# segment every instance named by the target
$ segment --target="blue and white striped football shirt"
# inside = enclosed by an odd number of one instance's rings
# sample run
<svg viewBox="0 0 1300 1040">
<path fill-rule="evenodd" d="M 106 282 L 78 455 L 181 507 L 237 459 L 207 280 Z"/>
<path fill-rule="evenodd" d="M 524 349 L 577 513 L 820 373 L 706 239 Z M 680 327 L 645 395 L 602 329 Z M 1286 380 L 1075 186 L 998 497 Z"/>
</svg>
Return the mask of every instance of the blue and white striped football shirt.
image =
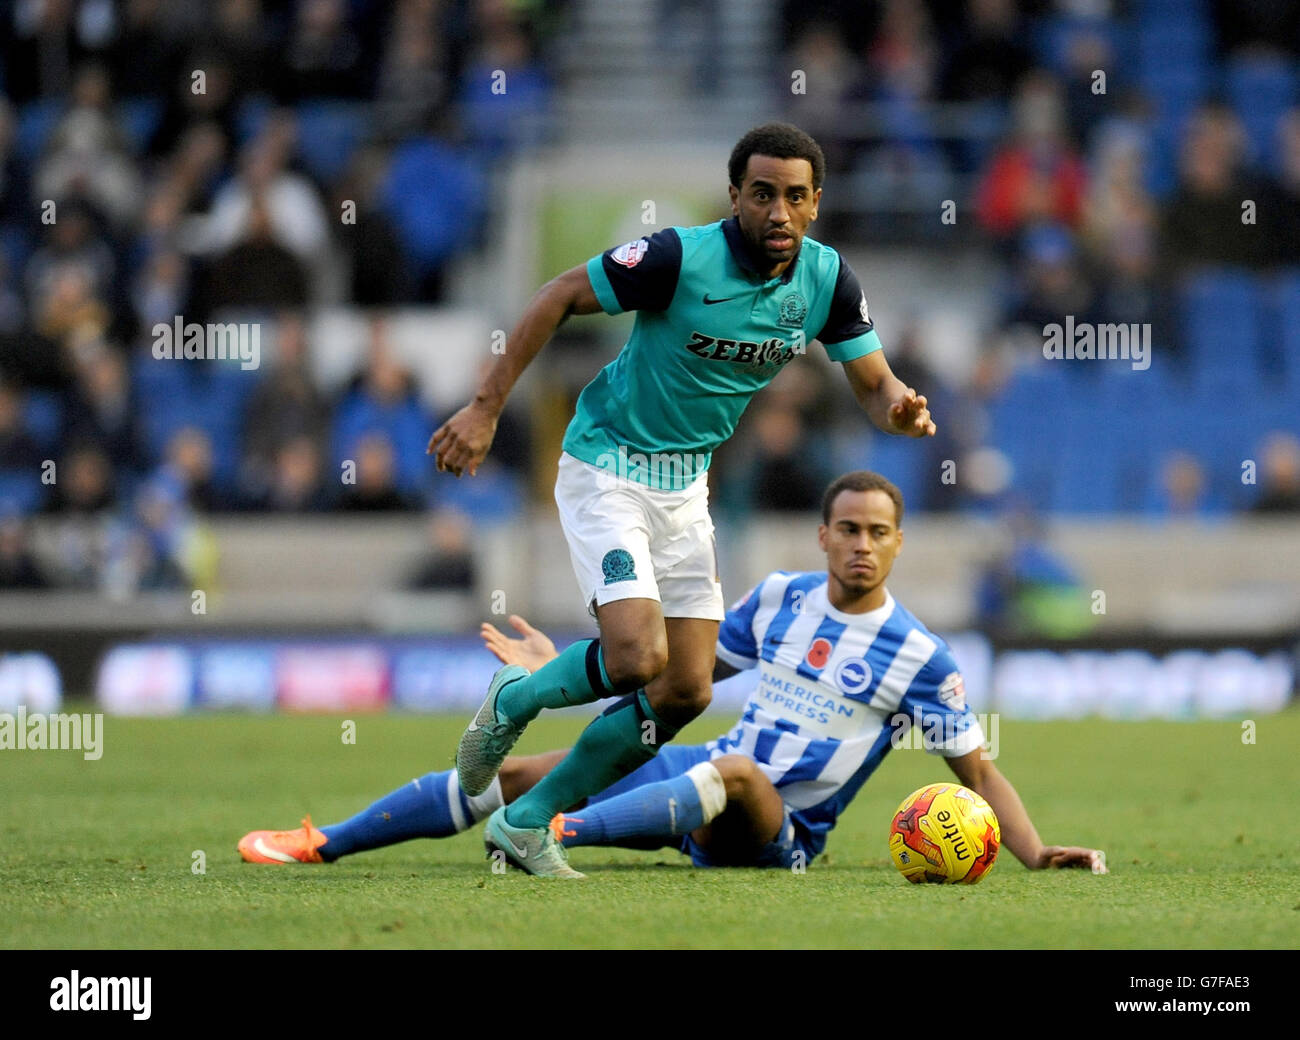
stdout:
<svg viewBox="0 0 1300 1040">
<path fill-rule="evenodd" d="M 985 742 L 981 726 L 965 702 L 961 676 L 948 645 L 887 593 L 883 606 L 860 615 L 841 612 L 829 603 L 826 572 L 773 572 L 727 613 L 719 634 L 717 658 L 741 670 L 758 668 L 757 684 L 736 727 L 708 745 L 711 757 L 735 752 L 750 756 L 776 787 L 796 820 L 809 832 L 815 853 L 820 853 L 837 818 L 891 748 L 892 720 L 899 713 L 922 723 L 925 747 L 945 756 L 962 756 Z"/>
</svg>

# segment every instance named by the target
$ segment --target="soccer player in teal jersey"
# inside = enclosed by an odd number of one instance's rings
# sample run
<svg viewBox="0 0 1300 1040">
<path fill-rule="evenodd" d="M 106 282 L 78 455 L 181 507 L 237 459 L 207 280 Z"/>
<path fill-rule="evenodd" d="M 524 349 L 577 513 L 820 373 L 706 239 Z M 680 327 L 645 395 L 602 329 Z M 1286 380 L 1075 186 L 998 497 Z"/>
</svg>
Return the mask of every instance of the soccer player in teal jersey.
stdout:
<svg viewBox="0 0 1300 1040">
<path fill-rule="evenodd" d="M 672 228 L 618 247 L 547 282 L 529 304 L 473 400 L 433 434 L 429 445 L 440 471 L 473 475 L 490 448 L 500 411 L 519 376 L 569 314 L 638 312 L 629 342 L 583 391 L 563 442 L 555 497 L 579 585 L 598 622 L 600 639 L 579 641 L 534 673 L 510 664 L 496 672 L 482 707 L 462 737 L 456 756 L 460 785 L 471 798 L 485 792 L 523 729 L 541 710 L 623 695 L 585 730 L 571 752 L 524 796 L 491 814 L 484 842 L 531 874 L 578 878 L 548 826 L 554 816 L 641 766 L 709 704 L 719 623 L 725 614 L 706 490 L 710 454 L 730 436 L 748 401 L 815 338 L 843 368 L 857 399 L 875 425 L 885 432 L 920 437 L 936 432 L 924 398 L 892 376 L 855 275 L 835 250 L 804 236 L 817 215 L 826 163 L 815 140 L 791 125 L 770 124 L 750 130 L 735 146 L 728 164 L 732 218 L 702 227 Z"/>
</svg>

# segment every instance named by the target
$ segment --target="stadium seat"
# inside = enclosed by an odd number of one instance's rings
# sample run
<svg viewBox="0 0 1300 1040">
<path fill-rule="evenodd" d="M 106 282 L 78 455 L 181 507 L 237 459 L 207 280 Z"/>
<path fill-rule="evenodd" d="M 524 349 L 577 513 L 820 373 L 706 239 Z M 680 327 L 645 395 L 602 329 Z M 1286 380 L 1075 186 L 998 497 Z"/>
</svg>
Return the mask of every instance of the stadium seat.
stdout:
<svg viewBox="0 0 1300 1040">
<path fill-rule="evenodd" d="M 29 390 L 25 395 L 23 422 L 26 430 L 43 449 L 52 451 L 57 448 L 62 428 L 64 416 L 64 407 L 62 399 L 57 393 L 49 391 Z"/>
<path fill-rule="evenodd" d="M 1179 291 L 1183 339 L 1186 353 L 1196 384 L 1258 389 L 1261 377 L 1262 333 L 1263 320 L 1261 287 L 1258 278 L 1248 271 L 1227 268 L 1202 271 L 1188 278 Z"/>
<path fill-rule="evenodd" d="M 43 501 L 46 489 L 41 483 L 39 474 L 24 470 L 0 470 L 0 513 L 15 512 L 26 515 L 35 512 L 39 509 Z"/>
<path fill-rule="evenodd" d="M 328 182 L 341 175 L 364 136 L 367 123 L 367 108 L 363 105 L 334 101 L 315 101 L 301 104 L 297 109 L 298 125 L 298 152 L 307 170 L 322 181 Z"/>
<path fill-rule="evenodd" d="M 159 97 L 138 97 L 124 100 L 117 106 L 116 113 L 119 125 L 123 130 L 137 153 L 142 153 L 145 149 L 160 125 L 163 114 L 164 106 Z"/>
<path fill-rule="evenodd" d="M 382 192 L 382 204 L 401 234 L 409 256 L 422 274 L 433 271 L 458 250 L 472 243 L 481 223 L 484 185 L 475 164 L 466 156 L 432 137 L 409 142 L 396 150 Z"/>
<path fill-rule="evenodd" d="M 1273 306 L 1269 340 L 1274 348 L 1269 359 L 1280 378 L 1280 388 L 1294 401 L 1300 401 L 1300 269 L 1290 269 L 1281 273 L 1275 281 L 1273 293 Z M 1295 410 L 1300 413 L 1300 405 Z"/>
<path fill-rule="evenodd" d="M 30 166 L 38 161 L 65 108 L 64 100 L 58 98 L 44 98 L 26 103 L 19 112 L 14 143 L 16 152 L 20 160 Z"/>
<path fill-rule="evenodd" d="M 1276 136 L 1279 119 L 1297 100 L 1297 76 L 1293 60 L 1281 56 L 1249 54 L 1230 56 L 1225 69 L 1224 84 L 1229 101 L 1242 122 L 1250 142 L 1254 157 L 1262 167 L 1272 168 L 1278 157 Z"/>
<path fill-rule="evenodd" d="M 240 146 L 255 137 L 262 131 L 275 107 L 271 99 L 261 95 L 246 97 L 240 105 L 236 120 L 236 132 Z"/>
</svg>

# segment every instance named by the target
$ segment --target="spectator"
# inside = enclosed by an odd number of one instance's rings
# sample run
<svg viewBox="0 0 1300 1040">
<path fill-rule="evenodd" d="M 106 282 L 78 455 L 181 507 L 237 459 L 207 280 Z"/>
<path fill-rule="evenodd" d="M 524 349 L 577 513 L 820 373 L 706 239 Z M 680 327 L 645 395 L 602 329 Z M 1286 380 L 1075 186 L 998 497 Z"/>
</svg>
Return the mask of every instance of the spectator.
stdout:
<svg viewBox="0 0 1300 1040">
<path fill-rule="evenodd" d="M 1268 237 L 1272 230 L 1267 219 L 1251 224 L 1243 221 L 1243 200 L 1265 198 L 1265 188 L 1244 173 L 1245 136 L 1237 117 L 1224 105 L 1208 105 L 1199 110 L 1189 124 L 1181 154 L 1179 185 L 1164 214 L 1160 233 L 1160 259 L 1163 270 L 1173 275 L 1198 266 L 1217 265 L 1261 266 L 1269 260 Z"/>
<path fill-rule="evenodd" d="M 1279 120 L 1278 129 L 1279 176 L 1277 186 L 1280 232 L 1272 237 L 1277 263 L 1289 266 L 1300 265 L 1300 108 L 1292 108 Z"/>
<path fill-rule="evenodd" d="M 464 515 L 452 510 L 437 510 L 430 515 L 426 527 L 428 551 L 421 561 L 416 564 L 407 583 L 409 589 L 422 591 L 473 591 L 476 579 L 475 566 L 470 537 L 471 527 L 469 520 Z"/>
<path fill-rule="evenodd" d="M 295 17 L 282 57 L 275 93 L 281 103 L 292 103 L 317 97 L 344 98 L 361 98 L 369 91 L 370 79 L 361 40 L 348 24 L 345 0 L 298 0 Z"/>
<path fill-rule="evenodd" d="M 1098 307 L 1102 321 L 1129 323 L 1151 322 L 1156 316 L 1158 304 L 1155 282 L 1155 243 L 1157 219 L 1155 205 L 1143 185 L 1144 147 L 1136 133 L 1118 127 L 1101 137 L 1097 146 L 1086 211 L 1084 239 L 1100 284 Z"/>
<path fill-rule="evenodd" d="M 307 326 L 300 313 L 289 312 L 281 316 L 278 325 L 274 365 L 256 386 L 249 402 L 243 426 L 245 434 L 242 480 L 245 493 L 253 501 L 265 500 L 272 493 L 273 485 L 285 475 L 276 473 L 285 462 L 280 457 L 286 446 L 302 439 L 319 446 L 324 443 L 330 415 L 329 406 L 315 385 L 308 368 Z M 289 465 L 303 460 L 300 453 Z"/>
<path fill-rule="evenodd" d="M 378 433 L 395 452 L 395 481 L 405 495 L 417 495 L 430 468 L 425 449 L 430 435 L 436 427 L 419 401 L 412 376 L 394 357 L 388 343 L 385 323 L 376 317 L 371 324 L 371 339 L 366 367 L 353 381 L 336 413 L 334 437 L 336 462 L 355 457 L 358 441 L 367 434 Z"/>
<path fill-rule="evenodd" d="M 141 204 L 141 182 L 127 139 L 111 111 L 111 88 L 107 70 L 99 64 L 90 64 L 79 70 L 74 84 L 70 108 L 57 125 L 47 146 L 46 153 L 36 170 L 33 186 L 39 199 L 55 199 L 76 196 L 87 200 L 108 217 L 114 227 L 123 228 L 133 219 Z"/>
<path fill-rule="evenodd" d="M 1020 81 L 1032 68 L 1032 55 L 1024 43 L 1024 27 L 1013 0 L 967 0 L 965 7 L 967 31 L 959 35 L 960 42 L 950 56 L 942 76 L 941 94 L 946 100 L 962 101 L 1009 100 Z"/>
<path fill-rule="evenodd" d="M 57 516 L 52 525 L 53 554 L 50 562 L 56 583 L 65 587 L 86 590 L 96 589 L 100 583 L 105 560 L 105 540 L 108 520 L 116 492 L 111 464 L 106 455 L 94 444 L 80 444 L 71 448 L 59 463 L 60 478 L 53 489 L 54 495 L 48 511 Z"/>
<path fill-rule="evenodd" d="M 269 489 L 261 500 L 254 503 L 256 508 L 279 512 L 305 513 L 322 511 L 330 507 L 331 501 L 323 482 L 321 450 L 317 441 L 305 436 L 296 436 L 279 445 L 275 452 Z"/>
<path fill-rule="evenodd" d="M 25 426 L 23 416 L 24 396 L 19 387 L 12 382 L 0 381 L 0 470 L 37 474 L 44 455 Z"/>
<path fill-rule="evenodd" d="M 345 511 L 378 512 L 407 510 L 415 508 L 415 502 L 398 488 L 393 444 L 383 432 L 372 432 L 362 436 L 356 445 L 355 472 L 356 484 L 345 484 L 341 505 Z"/>
<path fill-rule="evenodd" d="M 1030 509 L 1019 507 L 1010 510 L 1002 519 L 1010 542 L 992 558 L 978 580 L 976 595 L 981 627 L 1003 637 L 1070 638 L 1084 633 L 1095 623 L 1080 581 L 1070 566 L 1048 543 L 1040 522 Z"/>
<path fill-rule="evenodd" d="M 386 36 L 387 48 L 380 67 L 374 109 L 374 119 L 380 134 L 387 140 L 398 140 L 423 131 L 436 113 L 449 102 L 452 90 L 447 65 L 448 57 L 441 33 L 436 7 L 427 0 L 400 0 L 394 5 L 390 28 Z"/>
<path fill-rule="evenodd" d="M 1153 498 L 1147 510 L 1171 518 L 1189 518 L 1220 512 L 1220 504 L 1210 493 L 1208 479 L 1203 465 L 1197 458 L 1186 452 L 1176 451 L 1167 454 L 1161 463 Z"/>
<path fill-rule="evenodd" d="M 197 427 L 187 426 L 176 432 L 168 442 L 164 469 L 180 490 L 188 507 L 204 513 L 231 509 L 234 503 L 213 480 L 213 445 L 207 432 Z"/>
<path fill-rule="evenodd" d="M 148 154 L 155 157 L 171 156 L 190 131 L 199 125 L 212 126 L 222 137 L 222 151 L 228 154 L 238 139 L 239 96 L 236 91 L 233 71 L 224 56 L 211 49 L 199 49 L 191 52 L 176 70 L 173 82 L 175 86 L 167 101 L 161 120 L 148 145 Z M 195 72 L 202 72 L 202 91 L 194 89 L 199 83 L 195 78 Z"/>
<path fill-rule="evenodd" d="M 977 189 L 976 212 L 982 226 L 1004 243 L 1029 226 L 1041 222 L 1056 222 L 1072 229 L 1079 225 L 1082 215 L 1086 176 L 1082 161 L 1068 141 L 1063 104 L 1059 84 L 1046 73 L 1035 72 L 1022 79 L 1013 107 L 1013 139 L 997 153 Z"/>
<path fill-rule="evenodd" d="M 209 314 L 229 307 L 268 310 L 305 307 L 309 297 L 308 273 L 297 257 L 274 238 L 271 218 L 265 198 L 255 194 L 251 199 L 244 237 L 216 259 L 209 271 L 202 309 Z"/>
<path fill-rule="evenodd" d="M 75 197 L 56 202 L 54 210 L 56 218 L 47 228 L 48 242 L 33 254 L 26 267 L 25 282 L 35 317 L 56 291 L 55 284 L 65 272 L 75 271 L 84 282 L 84 295 L 105 309 L 104 324 L 108 322 L 107 302 L 115 297 L 117 267 L 112 248 L 98 229 L 94 212 L 84 200 Z M 44 318 L 50 325 L 65 328 L 75 323 L 65 312 L 70 302 L 63 299 L 53 313 L 47 313 Z"/>
<path fill-rule="evenodd" d="M 0 590 L 29 590 L 46 588 L 49 583 L 29 546 L 29 525 L 25 518 L 13 512 L 0 512 Z"/>
<path fill-rule="evenodd" d="M 104 452 L 113 469 L 125 476 L 131 476 L 139 470 L 141 464 L 137 412 L 131 389 L 126 362 L 119 352 L 100 345 L 90 348 L 76 370 L 76 379 L 71 398 L 65 440 L 69 443 L 93 444 Z"/>
<path fill-rule="evenodd" d="M 252 235 L 270 236 L 279 246 L 290 251 L 315 274 L 328 259 L 328 228 L 325 214 L 315 188 L 307 179 L 286 169 L 295 144 L 296 128 L 291 115 L 281 114 L 271 119 L 261 134 L 243 150 L 238 175 L 216 193 L 206 227 L 205 244 L 208 251 L 219 254 Z M 265 217 L 257 213 L 264 207 Z"/>
<path fill-rule="evenodd" d="M 1076 323 L 1096 320 L 1094 291 L 1082 267 L 1074 238 L 1066 228 L 1053 225 L 1041 225 L 1023 236 L 1022 256 L 1018 284 L 1011 297 L 1004 318 L 1004 326 L 1021 326 L 1031 338 L 1036 337 L 1035 352 L 1041 352 L 1043 330 L 1046 325 L 1063 321 L 1066 315 L 1073 315 Z"/>
<path fill-rule="evenodd" d="M 1300 514 L 1300 441 L 1294 435 L 1275 431 L 1266 441 L 1263 449 L 1260 468 L 1262 478 L 1259 497 L 1251 507 L 1251 511 L 1258 514 Z"/>
<path fill-rule="evenodd" d="M 407 301 L 414 295 L 409 266 L 403 252 L 400 236 L 391 219 L 380 207 L 380 190 L 387 172 L 388 156 L 380 148 L 368 147 L 359 150 L 354 156 L 346 174 L 335 191 L 335 212 L 342 212 L 343 203 L 350 202 L 356 207 L 355 220 L 339 223 L 336 227 L 350 270 L 350 300 L 360 306 L 382 306 Z"/>
</svg>

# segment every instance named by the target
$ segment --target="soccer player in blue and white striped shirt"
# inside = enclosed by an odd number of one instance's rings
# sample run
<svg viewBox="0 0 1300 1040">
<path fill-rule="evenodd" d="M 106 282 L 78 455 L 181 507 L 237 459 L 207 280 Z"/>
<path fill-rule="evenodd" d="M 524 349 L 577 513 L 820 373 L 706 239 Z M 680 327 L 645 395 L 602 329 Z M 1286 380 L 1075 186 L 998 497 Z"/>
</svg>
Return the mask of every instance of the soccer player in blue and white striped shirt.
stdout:
<svg viewBox="0 0 1300 1040">
<path fill-rule="evenodd" d="M 965 701 L 960 671 L 947 645 L 890 595 L 884 583 L 902 546 L 902 497 L 895 485 L 877 474 L 860 471 L 841 476 L 827 488 L 818 538 L 828 564 L 826 572 L 774 572 L 727 612 L 719 634 L 715 682 L 748 668 L 758 670 L 758 682 L 735 728 L 705 745 L 666 745 L 657 757 L 551 823 L 552 834 L 566 846 L 609 845 L 642 848 L 677 847 L 699 866 L 796 866 L 818 856 L 839 816 L 889 751 L 900 719 L 921 720 L 926 747 L 945 758 L 960 782 L 985 797 L 999 817 L 1004 844 L 1029 868 L 1080 866 L 1104 873 L 1104 856 L 1094 849 L 1043 845 L 1015 790 L 983 751 L 984 733 Z M 252 832 L 239 845 L 247 860 L 303 860 L 296 850 L 307 846 L 311 859 L 327 859 L 413 837 L 455 834 L 527 791 L 568 753 L 557 752 L 508 759 L 488 791 L 471 799 L 460 790 L 455 770 L 428 775 L 394 792 L 345 823 L 318 831 Z M 548 637 L 515 618 L 523 639 L 509 639 L 491 625 L 484 625 L 485 643 L 503 661 L 536 668 L 556 655 Z M 256 856 L 270 847 L 281 855 Z"/>
</svg>

